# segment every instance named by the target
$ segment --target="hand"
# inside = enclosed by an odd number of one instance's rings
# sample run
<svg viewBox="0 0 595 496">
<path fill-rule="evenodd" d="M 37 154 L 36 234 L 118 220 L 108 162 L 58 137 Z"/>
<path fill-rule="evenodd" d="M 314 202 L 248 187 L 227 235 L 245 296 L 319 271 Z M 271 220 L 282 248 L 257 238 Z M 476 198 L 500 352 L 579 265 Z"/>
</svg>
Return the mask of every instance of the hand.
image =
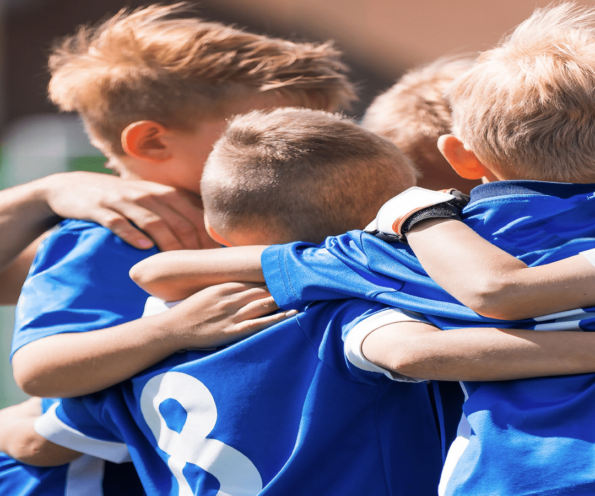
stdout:
<svg viewBox="0 0 595 496">
<path fill-rule="evenodd" d="M 90 220 L 98 223 L 109 229 L 128 243 L 140 249 L 147 249 L 156 244 L 161 251 L 184 249 L 212 248 L 220 246 L 209 238 L 205 230 L 202 206 L 199 198 L 189 193 L 167 186 L 146 181 L 124 180 L 112 176 L 87 172 L 73 172 L 52 175 L 43 179 L 45 198 L 50 209 L 59 217 Z"/>
<path fill-rule="evenodd" d="M 191 296 L 168 311 L 152 317 L 162 319 L 161 326 L 175 336 L 177 349 L 202 348 L 212 348 L 240 340 L 297 314 L 296 310 L 285 312 L 273 313 L 279 309 L 264 285 L 251 283 L 226 283 L 205 289 Z"/>
</svg>

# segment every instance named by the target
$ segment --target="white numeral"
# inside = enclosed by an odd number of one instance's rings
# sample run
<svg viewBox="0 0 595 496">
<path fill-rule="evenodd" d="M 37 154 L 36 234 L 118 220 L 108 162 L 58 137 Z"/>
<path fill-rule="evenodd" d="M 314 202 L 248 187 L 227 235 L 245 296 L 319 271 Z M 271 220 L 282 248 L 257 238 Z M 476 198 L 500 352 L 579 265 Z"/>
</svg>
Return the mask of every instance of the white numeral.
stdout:
<svg viewBox="0 0 595 496">
<path fill-rule="evenodd" d="M 168 372 L 154 377 L 144 386 L 140 401 L 142 413 L 155 438 L 160 449 L 169 455 L 168 465 L 179 484 L 179 496 L 193 496 L 194 492 L 182 472 L 187 462 L 195 464 L 211 474 L 218 479 L 220 486 L 217 496 L 253 496 L 262 490 L 262 479 L 254 464 L 242 453 L 218 440 L 206 437 L 214 427 L 217 419 L 217 409 L 213 396 L 203 383 L 190 375 L 178 372 Z M 187 413 L 186 421 L 180 433 L 169 428 L 159 410 L 160 403 L 168 399 L 173 399 L 179 402 Z"/>
</svg>

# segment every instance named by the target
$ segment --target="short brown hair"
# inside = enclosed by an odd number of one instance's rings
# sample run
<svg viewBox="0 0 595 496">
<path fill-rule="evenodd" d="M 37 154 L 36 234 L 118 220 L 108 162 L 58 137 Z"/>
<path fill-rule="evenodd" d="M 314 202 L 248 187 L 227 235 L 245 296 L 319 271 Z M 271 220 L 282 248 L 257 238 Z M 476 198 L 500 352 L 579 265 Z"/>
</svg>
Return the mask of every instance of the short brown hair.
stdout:
<svg viewBox="0 0 595 496">
<path fill-rule="evenodd" d="M 380 207 L 389 199 L 415 183 L 415 170 L 408 159 L 389 141 L 360 127 L 346 117 L 321 111 L 291 108 L 284 108 L 269 112 L 255 111 L 232 120 L 208 159 L 202 178 L 201 188 L 206 213 L 213 224 L 223 231 L 244 227 L 274 230 L 285 241 L 302 241 L 321 242 L 325 237 L 364 227 L 373 220 Z"/>
<path fill-rule="evenodd" d="M 349 104 L 355 97 L 353 87 L 344 74 L 346 67 L 340 62 L 340 53 L 331 44 L 296 43 L 249 33 L 235 28 L 194 18 L 179 18 L 189 9 L 185 3 L 169 6 L 155 5 L 129 12 L 123 10 L 97 27 L 81 27 L 77 34 L 66 38 L 55 47 L 49 61 L 52 78 L 49 84 L 49 97 L 61 110 L 79 112 L 87 126 L 103 139 L 114 153 L 123 153 L 120 141 L 122 132 L 128 124 L 141 120 L 153 120 L 172 128 L 189 128 L 202 115 L 219 114 L 229 100 L 244 96 L 248 92 L 280 92 L 288 97 L 297 105 L 333 110 Z"/>
<path fill-rule="evenodd" d="M 455 81 L 448 93 L 453 110 L 454 134 L 487 166 L 499 171 L 507 178 L 570 182 L 594 182 L 595 174 L 595 9 L 565 3 L 537 10 L 496 47 L 481 54 L 474 68 Z"/>
<path fill-rule="evenodd" d="M 439 59 L 426 66 L 415 68 L 407 73 L 393 86 L 375 99 L 367 110 L 362 122 L 362 126 L 392 141 L 422 170 L 431 171 L 438 167 L 450 171 L 450 166 L 437 148 L 438 137 L 452 132 L 452 117 L 450 108 L 444 94 L 449 85 L 458 77 L 471 68 L 475 62 L 474 58 L 450 57 Z"/>
</svg>

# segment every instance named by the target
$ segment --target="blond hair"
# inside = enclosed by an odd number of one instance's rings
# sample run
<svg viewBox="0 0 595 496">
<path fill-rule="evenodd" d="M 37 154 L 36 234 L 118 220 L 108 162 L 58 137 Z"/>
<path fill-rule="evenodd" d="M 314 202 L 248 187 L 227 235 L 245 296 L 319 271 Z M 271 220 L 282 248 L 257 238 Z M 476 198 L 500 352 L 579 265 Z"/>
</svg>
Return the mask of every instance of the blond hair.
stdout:
<svg viewBox="0 0 595 496">
<path fill-rule="evenodd" d="M 227 232 L 233 229 L 258 229 L 273 232 L 283 241 L 301 241 L 321 242 L 325 237 L 364 227 L 372 220 L 384 202 L 415 183 L 415 170 L 408 159 L 389 141 L 360 127 L 346 117 L 321 111 L 291 108 L 284 108 L 269 112 L 255 111 L 234 119 L 215 146 L 206 164 L 201 183 L 201 190 L 207 216 L 216 229 Z"/>
<path fill-rule="evenodd" d="M 412 69 L 398 80 L 395 85 L 375 99 L 367 110 L 362 121 L 362 126 L 390 140 L 398 147 L 422 170 L 431 170 L 437 167 L 450 171 L 450 167 L 438 149 L 437 144 L 439 136 L 452 132 L 452 117 L 450 107 L 444 96 L 445 91 L 454 80 L 472 67 L 475 61 L 473 58 L 445 57 L 425 66 Z"/>
<path fill-rule="evenodd" d="M 106 142 L 114 153 L 123 153 L 120 141 L 122 132 L 128 124 L 141 120 L 154 120 L 172 128 L 189 128 L 200 116 L 221 114 L 229 102 L 256 93 L 279 92 L 297 105 L 333 110 L 349 104 L 355 97 L 353 88 L 344 74 L 346 69 L 340 60 L 340 53 L 330 44 L 296 43 L 248 33 L 235 28 L 187 17 L 175 17 L 188 11 L 187 5 L 183 3 L 170 6 L 155 5 L 129 12 L 124 9 L 105 22 L 93 28 L 84 27 L 55 47 L 49 61 L 52 78 L 49 84 L 49 97 L 61 110 L 79 112 L 87 126 Z"/>
<path fill-rule="evenodd" d="M 448 94 L 453 110 L 454 134 L 489 167 L 501 172 L 505 178 L 571 182 L 593 182 L 595 175 L 595 9 L 567 3 L 551 7 L 538 9 L 495 48 L 481 54 L 474 68 L 455 81 Z"/>
</svg>

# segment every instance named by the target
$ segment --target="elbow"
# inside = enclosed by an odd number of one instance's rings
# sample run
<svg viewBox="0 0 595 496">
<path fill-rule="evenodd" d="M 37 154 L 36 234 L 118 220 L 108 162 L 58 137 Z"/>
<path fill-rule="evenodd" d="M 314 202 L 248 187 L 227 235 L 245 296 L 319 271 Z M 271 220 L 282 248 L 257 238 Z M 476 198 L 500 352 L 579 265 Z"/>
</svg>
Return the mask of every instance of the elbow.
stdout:
<svg viewBox="0 0 595 496">
<path fill-rule="evenodd" d="M 60 397 L 59 391 L 55 391 L 44 382 L 44 379 L 47 379 L 47 372 L 38 366 L 40 362 L 28 359 L 27 355 L 22 353 L 22 349 L 15 353 L 12 361 L 13 375 L 16 383 L 20 389 L 30 396 L 43 397 Z"/>
<path fill-rule="evenodd" d="M 53 391 L 48 390 L 39 384 L 39 375 L 34 372 L 21 368 L 13 367 L 13 373 L 15 381 L 19 388 L 27 394 L 27 395 L 41 397 L 53 397 Z"/>
<path fill-rule="evenodd" d="M 387 368 L 404 376 L 417 379 L 432 380 L 432 375 L 433 363 L 429 356 L 426 344 L 421 336 L 412 336 L 403 340 L 401 346 L 392 350 Z"/>
<path fill-rule="evenodd" d="M 494 319 L 503 320 L 515 320 L 524 318 L 515 297 L 515 293 L 512 288 L 503 280 L 487 280 L 489 281 L 476 280 L 473 287 L 463 292 L 459 297 L 459 301 L 481 316 Z"/>
<path fill-rule="evenodd" d="M 151 272 L 150 268 L 148 267 L 141 261 L 135 265 L 130 269 L 129 274 L 130 278 L 139 286 L 143 289 L 148 292 L 152 285 L 155 281 L 155 276 Z"/>
</svg>

